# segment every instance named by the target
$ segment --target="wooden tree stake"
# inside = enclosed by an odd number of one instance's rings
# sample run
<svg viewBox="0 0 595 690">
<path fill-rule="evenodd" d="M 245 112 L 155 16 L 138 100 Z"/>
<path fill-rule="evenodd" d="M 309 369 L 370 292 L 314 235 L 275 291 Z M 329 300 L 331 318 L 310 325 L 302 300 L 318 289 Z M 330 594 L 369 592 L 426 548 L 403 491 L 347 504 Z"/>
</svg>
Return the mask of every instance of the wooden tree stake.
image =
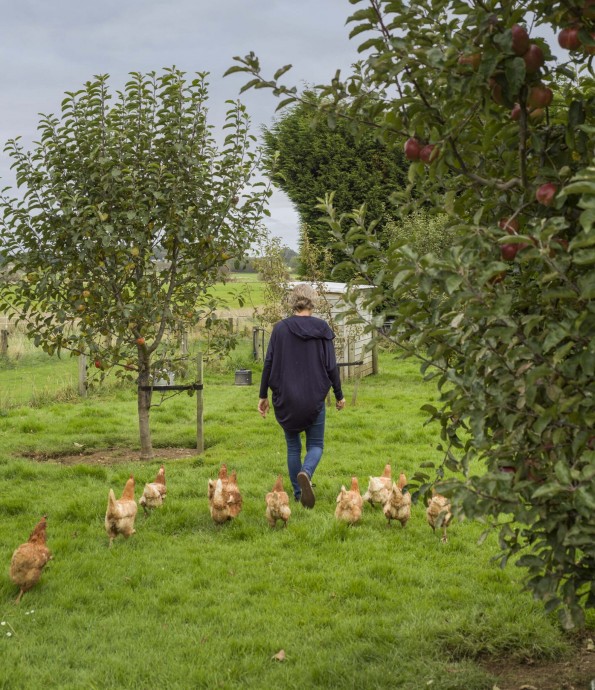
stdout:
<svg viewBox="0 0 595 690">
<path fill-rule="evenodd" d="M 81 397 L 87 397 L 87 358 L 85 354 L 80 354 L 78 358 L 78 392 Z"/>
<path fill-rule="evenodd" d="M 202 384 L 203 386 L 203 353 L 198 351 L 197 358 L 197 383 L 201 387 L 196 391 L 197 399 L 197 453 L 204 453 L 204 439 L 203 414 L 204 406 Z"/>
<path fill-rule="evenodd" d="M 0 331 L 0 356 L 6 357 L 8 354 L 8 334 L 9 336 L 8 330 L 4 329 Z"/>
</svg>

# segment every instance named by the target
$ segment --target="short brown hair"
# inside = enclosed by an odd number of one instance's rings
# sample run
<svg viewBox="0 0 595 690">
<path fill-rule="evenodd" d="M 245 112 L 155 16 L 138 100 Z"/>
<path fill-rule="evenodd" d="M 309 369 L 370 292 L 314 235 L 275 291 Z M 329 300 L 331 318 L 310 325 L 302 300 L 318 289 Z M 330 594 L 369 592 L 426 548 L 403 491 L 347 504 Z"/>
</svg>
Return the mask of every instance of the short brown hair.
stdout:
<svg viewBox="0 0 595 690">
<path fill-rule="evenodd" d="M 299 312 L 305 310 L 314 310 L 318 296 L 317 292 L 311 285 L 304 283 L 302 283 L 295 286 L 289 296 L 288 300 L 289 306 L 293 312 Z"/>
</svg>

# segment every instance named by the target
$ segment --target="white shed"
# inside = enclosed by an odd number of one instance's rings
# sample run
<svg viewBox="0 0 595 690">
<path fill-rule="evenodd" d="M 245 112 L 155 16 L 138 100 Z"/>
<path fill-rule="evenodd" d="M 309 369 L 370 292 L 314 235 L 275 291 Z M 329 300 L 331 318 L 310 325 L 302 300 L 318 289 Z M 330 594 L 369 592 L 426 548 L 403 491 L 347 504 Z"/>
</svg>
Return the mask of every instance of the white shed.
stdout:
<svg viewBox="0 0 595 690">
<path fill-rule="evenodd" d="M 329 282 L 321 284 L 309 283 L 322 295 L 321 305 L 313 314 L 318 317 L 330 322 L 336 336 L 334 341 L 337 360 L 341 374 L 341 380 L 346 380 L 350 378 L 367 376 L 378 373 L 377 354 L 376 348 L 366 349 L 372 339 L 371 333 L 365 333 L 362 326 L 346 324 L 342 321 L 337 321 L 337 316 L 346 311 L 347 307 L 344 299 L 347 289 L 347 283 Z M 370 313 L 362 307 L 363 298 L 358 298 L 358 310 L 365 319 Z M 307 281 L 295 281 L 288 284 L 288 289 Z M 373 286 L 360 286 L 361 291 L 368 289 Z"/>
</svg>

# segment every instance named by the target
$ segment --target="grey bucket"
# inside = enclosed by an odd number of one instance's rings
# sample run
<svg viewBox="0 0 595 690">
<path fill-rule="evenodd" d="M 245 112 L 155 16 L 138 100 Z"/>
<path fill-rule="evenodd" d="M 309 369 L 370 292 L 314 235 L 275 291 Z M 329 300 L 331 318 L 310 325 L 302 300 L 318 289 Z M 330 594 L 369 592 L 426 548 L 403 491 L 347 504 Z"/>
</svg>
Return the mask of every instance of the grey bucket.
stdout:
<svg viewBox="0 0 595 690">
<path fill-rule="evenodd" d="M 252 371 L 248 369 L 240 369 L 235 371 L 235 385 L 252 385 Z"/>
</svg>

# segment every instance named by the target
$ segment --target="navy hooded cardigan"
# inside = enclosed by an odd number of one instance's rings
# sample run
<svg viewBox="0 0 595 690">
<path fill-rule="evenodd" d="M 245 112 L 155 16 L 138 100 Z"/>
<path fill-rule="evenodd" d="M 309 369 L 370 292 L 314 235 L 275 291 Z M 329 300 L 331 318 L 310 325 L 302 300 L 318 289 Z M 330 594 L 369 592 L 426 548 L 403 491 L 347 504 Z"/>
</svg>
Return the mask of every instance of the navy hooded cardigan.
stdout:
<svg viewBox="0 0 595 690">
<path fill-rule="evenodd" d="M 335 334 L 324 320 L 310 316 L 292 316 L 279 322 L 274 326 L 268 346 L 263 369 L 260 390 L 260 398 L 267 398 L 268 387 L 272 392 L 272 401 L 277 421 L 285 431 L 301 432 L 310 426 L 316 419 L 332 386 L 336 400 L 342 400 L 343 396 L 333 341 Z"/>
</svg>

